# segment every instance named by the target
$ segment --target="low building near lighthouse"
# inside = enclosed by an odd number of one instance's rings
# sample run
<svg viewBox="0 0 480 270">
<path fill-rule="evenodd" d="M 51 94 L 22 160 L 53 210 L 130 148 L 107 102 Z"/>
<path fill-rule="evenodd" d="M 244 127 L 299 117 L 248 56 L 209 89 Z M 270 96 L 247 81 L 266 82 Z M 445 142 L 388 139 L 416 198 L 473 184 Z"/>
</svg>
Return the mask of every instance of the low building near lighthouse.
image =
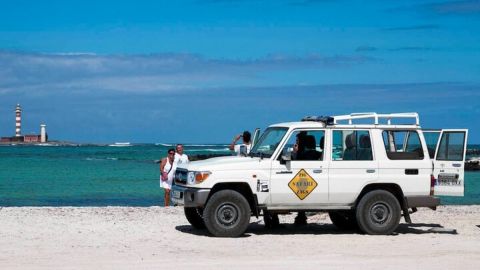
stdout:
<svg viewBox="0 0 480 270">
<path fill-rule="evenodd" d="M 26 143 L 36 143 L 40 142 L 40 135 L 36 135 L 32 134 L 30 135 L 25 135 L 23 136 L 25 144 Z"/>
<path fill-rule="evenodd" d="M 40 134 L 31 134 L 23 135 L 21 134 L 22 118 L 22 109 L 20 105 L 21 104 L 17 104 L 15 110 L 15 136 L 9 137 L 0 137 L 0 143 L 46 143 L 48 140 L 48 136 L 46 132 L 46 125 L 41 123 L 40 128 Z"/>
</svg>

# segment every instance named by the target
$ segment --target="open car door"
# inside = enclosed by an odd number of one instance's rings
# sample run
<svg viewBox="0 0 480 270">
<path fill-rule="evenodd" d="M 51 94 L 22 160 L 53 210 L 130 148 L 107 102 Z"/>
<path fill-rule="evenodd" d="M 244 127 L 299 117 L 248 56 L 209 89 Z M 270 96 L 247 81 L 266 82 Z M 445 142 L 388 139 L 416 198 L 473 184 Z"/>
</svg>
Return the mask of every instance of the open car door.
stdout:
<svg viewBox="0 0 480 270">
<path fill-rule="evenodd" d="M 466 150 L 466 145 L 468 134 L 468 130 L 464 129 L 442 129 L 440 135 L 435 154 L 433 175 L 435 179 L 434 195 L 457 196 L 464 196 L 464 169 Z"/>
</svg>

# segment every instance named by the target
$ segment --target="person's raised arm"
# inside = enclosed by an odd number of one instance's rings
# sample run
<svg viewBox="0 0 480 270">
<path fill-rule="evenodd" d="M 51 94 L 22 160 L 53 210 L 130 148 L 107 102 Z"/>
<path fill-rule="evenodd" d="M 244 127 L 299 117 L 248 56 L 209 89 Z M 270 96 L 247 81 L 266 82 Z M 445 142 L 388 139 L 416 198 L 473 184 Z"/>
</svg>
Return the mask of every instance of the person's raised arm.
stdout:
<svg viewBox="0 0 480 270">
<path fill-rule="evenodd" d="M 234 151 L 235 147 L 235 145 L 237 142 L 242 136 L 241 134 L 240 134 L 236 136 L 233 140 L 229 147 L 230 150 L 233 151 Z"/>
</svg>

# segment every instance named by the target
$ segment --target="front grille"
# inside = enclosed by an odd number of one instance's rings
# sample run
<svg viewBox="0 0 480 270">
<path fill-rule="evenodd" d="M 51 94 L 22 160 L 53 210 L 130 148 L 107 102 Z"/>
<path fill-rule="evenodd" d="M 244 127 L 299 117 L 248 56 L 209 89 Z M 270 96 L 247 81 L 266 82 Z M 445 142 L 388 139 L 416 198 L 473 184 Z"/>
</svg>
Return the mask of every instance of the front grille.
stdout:
<svg viewBox="0 0 480 270">
<path fill-rule="evenodd" d="M 175 175 L 174 177 L 175 183 L 181 184 L 185 184 L 187 183 L 187 179 L 188 171 L 184 169 L 178 168 L 175 173 Z"/>
</svg>

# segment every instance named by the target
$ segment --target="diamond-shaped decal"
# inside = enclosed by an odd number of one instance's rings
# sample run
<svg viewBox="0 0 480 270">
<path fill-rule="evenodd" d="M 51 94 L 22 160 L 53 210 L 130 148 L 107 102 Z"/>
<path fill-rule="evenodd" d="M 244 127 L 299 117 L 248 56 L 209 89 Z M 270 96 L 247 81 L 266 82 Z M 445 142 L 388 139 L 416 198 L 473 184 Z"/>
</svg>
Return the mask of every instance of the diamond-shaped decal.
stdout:
<svg viewBox="0 0 480 270">
<path fill-rule="evenodd" d="M 318 185 L 316 181 L 303 169 L 301 169 L 289 183 L 288 185 L 292 191 L 296 194 L 299 199 L 302 200 L 306 198 L 317 186 Z"/>
</svg>

